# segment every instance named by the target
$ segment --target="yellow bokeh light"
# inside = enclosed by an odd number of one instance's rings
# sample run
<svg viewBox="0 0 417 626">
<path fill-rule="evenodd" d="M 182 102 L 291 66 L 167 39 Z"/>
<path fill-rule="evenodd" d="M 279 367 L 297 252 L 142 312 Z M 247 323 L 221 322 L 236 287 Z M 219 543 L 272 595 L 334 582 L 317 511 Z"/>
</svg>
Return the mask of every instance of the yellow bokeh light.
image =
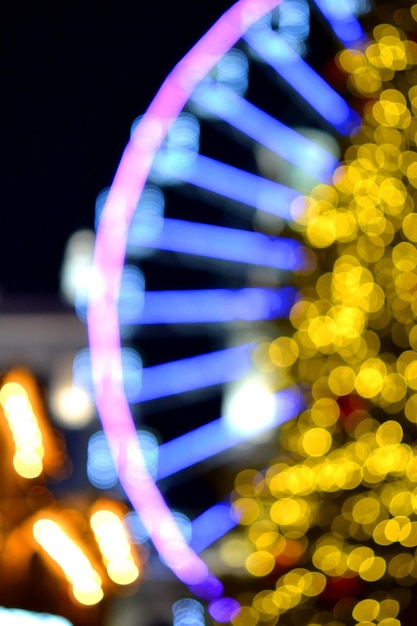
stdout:
<svg viewBox="0 0 417 626">
<path fill-rule="evenodd" d="M 328 452 L 332 444 L 332 438 L 330 433 L 326 429 L 317 427 L 309 429 L 302 437 L 302 446 L 306 454 L 314 457 L 321 456 Z"/>
<path fill-rule="evenodd" d="M 378 615 L 380 610 L 380 606 L 378 601 L 371 599 L 367 599 L 357 603 L 353 609 L 352 616 L 359 622 L 367 621 L 371 621 L 376 619 Z"/>
<path fill-rule="evenodd" d="M 245 565 L 248 572 L 254 576 L 261 577 L 266 575 L 270 573 L 273 569 L 275 565 L 275 560 L 273 556 L 270 552 L 261 550 L 253 553 L 247 557 Z"/>
<path fill-rule="evenodd" d="M 254 596 L 260 622 L 276 624 L 282 613 L 289 612 L 287 622 L 331 625 L 355 620 L 363 626 L 399 626 L 398 614 L 407 606 L 405 591 L 417 581 L 416 549 L 417 540 L 417 447 L 413 428 L 417 422 L 417 213 L 416 209 L 417 169 L 417 88 L 415 84 L 417 45 L 413 40 L 417 24 L 417 5 L 410 8 L 384 5 L 396 25 L 380 24 L 373 30 L 373 39 L 360 50 L 345 50 L 337 55 L 337 65 L 348 74 L 347 85 L 357 99 L 364 98 L 362 122 L 351 137 L 340 166 L 334 172 L 332 185 L 316 185 L 309 195 L 292 204 L 300 209 L 296 231 L 305 246 L 313 251 L 318 264 L 307 280 L 296 277 L 302 296 L 290 312 L 290 331 L 285 327 L 285 342 L 292 338 L 298 349 L 288 351 L 292 379 L 307 389 L 305 406 L 296 419 L 281 428 L 279 454 L 265 473 L 264 490 L 252 495 L 259 507 L 257 519 L 247 525 L 246 536 L 251 538 L 252 553 L 265 549 L 275 555 L 278 565 L 289 569 L 277 579 L 275 596 L 263 591 Z M 307 602 L 308 577 L 319 573 L 324 587 L 340 599 L 332 610 L 323 610 L 310 601 L 304 614 L 298 612 L 298 604 Z M 276 368 L 287 361 L 277 349 Z M 346 585 L 348 598 L 336 594 Z M 291 540 L 299 551 L 287 552 Z M 269 531 L 262 532 L 264 522 L 272 524 Z M 310 571 L 302 574 L 300 565 Z"/>
<path fill-rule="evenodd" d="M 298 356 L 299 352 L 297 343 L 292 338 L 286 337 L 281 337 L 272 342 L 269 348 L 269 355 L 272 362 L 279 367 L 289 367 L 295 362 Z"/>
</svg>

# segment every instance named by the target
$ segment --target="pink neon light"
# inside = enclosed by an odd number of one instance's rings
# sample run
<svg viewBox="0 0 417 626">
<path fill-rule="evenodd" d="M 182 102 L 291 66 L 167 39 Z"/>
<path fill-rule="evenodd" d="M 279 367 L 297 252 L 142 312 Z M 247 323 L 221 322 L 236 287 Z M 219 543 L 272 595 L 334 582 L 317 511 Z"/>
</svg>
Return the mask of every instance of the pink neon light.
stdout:
<svg viewBox="0 0 417 626">
<path fill-rule="evenodd" d="M 172 517 L 169 509 L 156 485 L 146 470 L 144 460 L 136 436 L 136 430 L 128 404 L 123 391 L 119 325 L 116 306 L 125 256 L 126 242 L 130 222 L 148 176 L 154 156 L 175 120 L 184 107 L 196 86 L 235 43 L 249 27 L 278 5 L 281 0 L 240 0 L 229 9 L 171 71 L 140 122 L 125 149 L 109 193 L 98 228 L 94 258 L 93 278 L 88 313 L 88 327 L 97 407 L 105 432 L 118 439 L 118 469 L 120 480 L 132 504 L 141 516 L 156 548 L 177 577 L 205 599 L 214 600 L 223 594 L 222 583 L 213 584 L 214 579 L 205 564 L 186 543 Z"/>
</svg>

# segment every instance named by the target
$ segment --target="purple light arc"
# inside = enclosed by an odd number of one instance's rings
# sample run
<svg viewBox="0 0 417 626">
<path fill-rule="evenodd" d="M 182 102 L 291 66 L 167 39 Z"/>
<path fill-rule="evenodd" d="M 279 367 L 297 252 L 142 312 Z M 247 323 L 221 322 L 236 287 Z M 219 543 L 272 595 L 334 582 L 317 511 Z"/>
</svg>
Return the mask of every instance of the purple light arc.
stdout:
<svg viewBox="0 0 417 626">
<path fill-rule="evenodd" d="M 168 76 L 127 144 L 106 201 L 98 228 L 93 263 L 93 276 L 87 320 L 92 360 L 96 403 L 105 432 L 117 437 L 119 442 L 118 471 L 121 483 L 137 512 L 148 521 L 150 535 L 155 546 L 172 571 L 198 595 L 214 603 L 222 596 L 223 586 L 210 573 L 206 565 L 188 545 L 172 518 L 169 508 L 148 472 L 137 440 L 135 427 L 128 403 L 123 391 L 119 325 L 117 304 L 130 222 L 148 176 L 155 153 L 165 138 L 170 127 L 187 102 L 196 86 L 239 39 L 248 28 L 279 4 L 279 0 L 240 0 L 229 9 L 175 67 Z M 230 599 L 222 598 L 221 621 L 228 621 L 237 604 Z M 160 524 L 165 519 L 168 524 Z"/>
</svg>

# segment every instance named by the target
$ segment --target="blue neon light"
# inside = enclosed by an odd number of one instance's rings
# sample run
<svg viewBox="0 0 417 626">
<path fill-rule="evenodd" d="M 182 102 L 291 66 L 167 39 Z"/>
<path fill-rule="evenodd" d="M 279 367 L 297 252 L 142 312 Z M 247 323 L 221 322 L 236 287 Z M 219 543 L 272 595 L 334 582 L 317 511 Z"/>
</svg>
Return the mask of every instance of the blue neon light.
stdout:
<svg viewBox="0 0 417 626">
<path fill-rule="evenodd" d="M 235 290 L 222 289 L 177 291 L 153 291 L 145 292 L 143 309 L 138 311 L 137 319 L 130 323 L 145 324 L 178 324 L 244 321 L 255 321 L 287 317 L 292 307 L 298 299 L 298 291 L 291 287 L 284 287 L 280 289 L 246 288 Z"/>
<path fill-rule="evenodd" d="M 368 39 L 355 15 L 353 10 L 356 3 L 355 0 L 313 0 L 318 8 L 330 25 L 338 39 L 346 46 L 364 44 Z"/>
<path fill-rule="evenodd" d="M 253 343 L 240 346 L 194 356 L 141 369 L 137 379 L 138 384 L 135 393 L 135 401 L 143 402 L 171 395 L 183 393 L 236 380 L 247 373 L 252 363 L 251 354 Z M 93 385 L 90 354 L 86 348 L 76 353 L 73 366 L 73 380 L 76 385 L 93 393 Z"/>
<path fill-rule="evenodd" d="M 159 446 L 159 457 L 158 480 L 162 479 L 229 449 L 253 437 L 255 433 L 242 430 L 229 429 L 223 418 L 219 418 L 211 422 Z M 301 395 L 297 389 L 292 388 L 276 392 L 275 397 L 277 405 L 274 420 L 258 430 L 258 434 L 277 426 L 296 416 L 302 408 L 303 404 Z"/>
<path fill-rule="evenodd" d="M 272 22 L 274 22 L 274 15 L 277 15 L 276 25 L 279 33 L 297 52 L 303 56 L 306 52 L 306 46 L 304 42 L 308 38 L 310 31 L 310 12 L 307 0 L 283 0 L 272 13 Z"/>
<path fill-rule="evenodd" d="M 190 544 L 194 551 L 199 553 L 223 536 L 237 525 L 237 521 L 233 518 L 230 506 L 225 504 L 216 504 L 203 513 L 192 521 L 192 536 Z"/>
<path fill-rule="evenodd" d="M 285 125 L 235 93 L 210 80 L 206 80 L 201 83 L 193 93 L 192 101 L 248 136 L 318 180 L 325 180 L 331 175 L 338 163 L 337 159 L 331 154 L 310 140 Z"/>
<path fill-rule="evenodd" d="M 206 387 L 225 383 L 238 379 L 247 373 L 252 363 L 251 352 L 254 346 L 250 344 L 239 346 L 161 364 L 145 368 L 142 372 L 142 387 L 137 401 L 141 402 L 182 393 Z"/>
<path fill-rule="evenodd" d="M 327 82 L 316 73 L 282 38 L 266 25 L 260 23 L 247 31 L 243 38 L 254 52 L 274 69 L 315 111 L 339 132 L 346 135 L 351 133 L 354 128 L 360 124 L 360 116 L 350 108 L 343 98 L 329 86 Z"/>
<path fill-rule="evenodd" d="M 87 453 L 87 475 L 90 482 L 93 486 L 102 489 L 109 489 L 115 486 L 118 481 L 118 474 L 114 462 L 108 439 L 103 431 L 98 431 L 91 436 L 88 442 Z M 117 454 L 117 452 L 114 439 L 112 441 L 113 453 Z"/>
<path fill-rule="evenodd" d="M 153 249 L 165 250 L 247 264 L 268 267 L 285 270 L 301 270 L 306 267 L 307 261 L 303 246 L 293 240 L 282 238 L 271 238 L 265 235 L 248 231 L 180 220 L 165 218 L 162 229 L 158 232 L 151 234 L 147 231 L 141 232 L 139 228 L 130 234 L 128 241 L 128 252 L 133 255 L 136 248 L 149 247 Z M 127 303 L 131 302 L 131 298 L 127 298 Z"/>
<path fill-rule="evenodd" d="M 189 151 L 172 148 L 160 151 L 155 158 L 150 176 L 159 184 L 168 184 L 180 181 L 215 193 L 222 196 L 285 219 L 291 219 L 290 205 L 300 194 L 296 190 L 253 174 L 216 160 Z"/>
</svg>

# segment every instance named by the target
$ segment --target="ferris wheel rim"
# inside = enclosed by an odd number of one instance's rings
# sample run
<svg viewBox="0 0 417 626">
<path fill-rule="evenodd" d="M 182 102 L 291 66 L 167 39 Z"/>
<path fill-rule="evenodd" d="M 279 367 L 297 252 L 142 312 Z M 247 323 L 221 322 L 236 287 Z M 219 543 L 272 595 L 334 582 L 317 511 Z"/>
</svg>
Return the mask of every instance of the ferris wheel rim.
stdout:
<svg viewBox="0 0 417 626">
<path fill-rule="evenodd" d="M 154 481 L 148 473 L 138 443 L 135 444 L 135 454 L 139 456 L 139 474 L 142 484 L 140 489 L 129 479 L 128 464 L 136 434 L 133 418 L 122 385 L 121 345 L 117 301 L 125 255 L 127 236 L 130 222 L 148 177 L 154 155 L 159 148 L 174 121 L 183 109 L 197 85 L 252 25 L 280 4 L 281 0 L 239 0 L 219 19 L 171 71 L 136 128 L 124 151 L 108 195 L 98 227 L 93 261 L 92 282 L 87 317 L 88 333 L 94 377 L 95 400 L 104 431 L 116 436 L 119 442 L 118 473 L 126 494 L 139 514 L 145 508 L 149 512 L 151 502 L 158 514 L 170 515 L 170 511 Z M 207 567 L 186 543 L 174 522 L 171 539 L 181 544 L 181 560 L 175 551 L 167 550 L 165 539 L 154 528 L 150 534 L 155 547 L 180 580 L 186 583 L 196 595 L 208 600 L 225 600 L 221 583 L 210 574 Z M 145 506 L 140 491 L 146 495 L 147 501 Z M 228 608 L 236 610 L 237 606 L 233 604 Z"/>
</svg>

